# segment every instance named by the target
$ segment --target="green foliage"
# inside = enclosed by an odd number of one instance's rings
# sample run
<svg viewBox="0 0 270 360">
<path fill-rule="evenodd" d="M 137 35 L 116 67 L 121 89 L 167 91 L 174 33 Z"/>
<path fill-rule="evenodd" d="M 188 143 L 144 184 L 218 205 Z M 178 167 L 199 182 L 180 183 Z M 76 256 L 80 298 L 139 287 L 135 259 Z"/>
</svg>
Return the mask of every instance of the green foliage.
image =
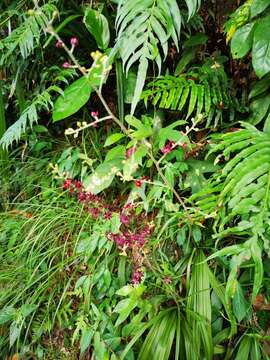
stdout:
<svg viewBox="0 0 270 360">
<path fill-rule="evenodd" d="M 266 30 L 270 27 L 270 15 L 253 19 L 264 12 L 269 6 L 268 1 L 248 0 L 246 3 L 236 10 L 232 17 L 232 19 L 227 22 L 225 29 L 227 33 L 227 38 L 228 42 L 232 38 L 231 44 L 232 54 L 235 59 L 243 58 L 252 49 L 252 62 L 255 72 L 260 79 L 270 71 L 269 54 L 270 39 L 268 35 L 270 33 Z"/>
<path fill-rule="evenodd" d="M 214 61 L 208 61 L 198 69 L 191 70 L 185 74 L 179 76 L 179 77 L 167 75 L 156 79 L 147 85 L 147 89 L 143 92 L 142 96 L 147 106 L 147 101 L 151 101 L 153 105 L 161 108 L 178 111 L 182 113 L 187 120 L 192 116 L 203 115 L 207 120 L 206 127 L 211 126 L 213 120 L 215 128 L 222 117 L 222 111 L 228 109 L 232 111 L 232 117 L 235 110 L 240 110 L 240 105 L 237 101 L 234 94 L 230 89 L 230 85 L 222 65 Z"/>
<path fill-rule="evenodd" d="M 85 25 L 91 34 L 95 39 L 99 48 L 102 50 L 104 50 L 108 47 L 110 39 L 110 34 L 108 22 L 105 16 L 98 12 L 88 7 L 85 11 L 84 21 Z"/>
<path fill-rule="evenodd" d="M 85 74 L 79 79 L 74 82 L 66 88 L 61 96 L 60 95 L 54 104 L 53 115 L 53 122 L 59 121 L 66 118 L 75 113 L 85 105 L 88 101 L 90 97 L 93 87 L 101 87 L 107 76 L 110 69 L 107 56 L 102 54 L 98 52 L 92 54 L 94 61 L 92 65 L 87 74 Z"/>
<path fill-rule="evenodd" d="M 38 122 L 38 112 L 40 109 L 44 109 L 48 111 L 53 104 L 51 97 L 51 92 L 61 93 L 62 91 L 58 86 L 52 85 L 42 93 L 38 95 L 33 99 L 31 103 L 22 113 L 18 120 L 11 126 L 7 130 L 2 137 L 0 141 L 0 146 L 6 150 L 14 141 L 18 141 L 21 139 L 22 135 L 26 130 L 27 126 L 33 127 L 34 124 Z"/>
<path fill-rule="evenodd" d="M 0 41 L 1 56 L 0 54 L 0 64 L 3 66 L 9 60 L 12 55 L 13 57 L 15 52 L 20 53 L 23 58 L 27 58 L 32 52 L 35 47 L 39 44 L 40 38 L 43 32 L 45 32 L 47 27 L 54 15 L 53 14 L 58 11 L 53 3 L 48 3 L 37 9 L 33 9 L 29 10 L 27 14 L 25 14 L 26 17 L 20 26 L 16 27 L 9 35 Z"/>
<path fill-rule="evenodd" d="M 87 78 L 84 76 L 74 82 L 66 88 L 61 96 L 55 101 L 53 115 L 53 121 L 55 122 L 63 119 L 77 112 L 80 108 L 86 104 L 90 97 L 91 91 L 91 84 Z"/>
<path fill-rule="evenodd" d="M 185 0 L 123 0 L 84 2 L 45 1 L 41 2 L 3 0 L 1 4 L 0 79 L 2 87 L 0 127 L 2 154 L 13 147 L 0 170 L 0 218 L 0 358 L 128 360 L 156 358 L 160 360 L 265 359 L 269 358 L 270 260 L 270 210 L 269 189 L 270 159 L 269 34 L 269 0 L 247 0 L 232 14 L 225 13 L 231 6 L 218 7 L 213 1 Z M 221 29 L 226 18 L 225 31 L 231 44 L 231 57 Z"/>
<path fill-rule="evenodd" d="M 149 60 L 155 61 L 160 73 L 162 60 L 158 45 L 161 46 L 164 58 L 168 55 L 168 40 L 171 36 L 177 46 L 182 22 L 182 16 L 178 5 L 175 0 L 164 0 L 157 2 L 153 0 L 147 1 L 137 1 L 133 2 L 128 0 L 119 2 L 116 20 L 117 38 L 116 43 L 116 47 L 119 51 L 122 59 L 126 74 L 128 73 L 131 66 L 139 60 L 139 63 L 136 83 L 131 108 L 131 114 L 134 113 L 136 106 L 139 101 L 146 78 Z M 186 5 L 188 6 L 189 18 L 193 16 L 200 5 L 200 2 L 187 0 Z"/>
</svg>

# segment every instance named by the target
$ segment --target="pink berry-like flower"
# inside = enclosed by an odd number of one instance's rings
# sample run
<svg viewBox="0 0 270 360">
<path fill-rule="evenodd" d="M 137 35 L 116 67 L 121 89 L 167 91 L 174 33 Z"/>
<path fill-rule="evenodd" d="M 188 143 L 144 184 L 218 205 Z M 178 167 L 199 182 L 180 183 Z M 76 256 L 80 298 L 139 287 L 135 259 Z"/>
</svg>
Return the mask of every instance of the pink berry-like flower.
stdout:
<svg viewBox="0 0 270 360">
<path fill-rule="evenodd" d="M 134 181 L 136 187 L 140 188 L 142 185 L 143 181 L 140 179 Z"/>
<path fill-rule="evenodd" d="M 184 142 L 182 145 L 182 149 L 185 151 L 187 148 L 187 143 Z"/>
<path fill-rule="evenodd" d="M 124 214 L 120 214 L 120 222 L 125 225 L 128 225 L 129 223 L 129 217 L 128 216 Z"/>
<path fill-rule="evenodd" d="M 79 190 L 80 189 L 82 188 L 82 183 L 80 181 L 76 180 L 75 179 L 73 183 L 75 187 L 75 188 Z"/>
<path fill-rule="evenodd" d="M 76 46 L 78 46 L 79 42 L 78 38 L 76 37 L 72 37 L 70 40 L 70 44 L 75 47 Z"/>
<path fill-rule="evenodd" d="M 99 112 L 97 111 L 92 111 L 91 114 L 92 117 L 98 117 L 99 116 Z"/>
<path fill-rule="evenodd" d="M 78 201 L 81 202 L 85 201 L 86 200 L 86 196 L 85 192 L 79 192 L 78 195 Z"/>
<path fill-rule="evenodd" d="M 127 150 L 125 156 L 127 160 L 129 158 L 135 153 L 136 149 L 135 147 L 132 147 Z"/>
<path fill-rule="evenodd" d="M 65 190 L 66 190 L 70 188 L 72 183 L 72 179 L 67 179 L 64 181 L 63 188 Z"/>
<path fill-rule="evenodd" d="M 112 215 L 112 212 L 111 211 L 107 211 L 104 215 L 104 218 L 107 220 L 111 219 Z"/>
<path fill-rule="evenodd" d="M 62 65 L 63 68 L 70 68 L 71 66 L 69 62 L 64 62 Z"/>
<path fill-rule="evenodd" d="M 175 147 L 175 142 L 170 140 L 169 140 L 165 146 L 161 149 L 161 151 L 163 154 L 167 154 L 171 152 Z"/>
<path fill-rule="evenodd" d="M 63 46 L 63 42 L 60 40 L 58 40 L 55 45 L 57 49 L 58 48 L 62 48 Z"/>
<path fill-rule="evenodd" d="M 90 208 L 89 211 L 93 218 L 96 219 L 97 219 L 100 213 L 100 210 L 97 208 Z"/>
<path fill-rule="evenodd" d="M 144 274 L 143 275 L 143 271 L 139 268 L 135 268 L 133 271 L 132 278 L 132 284 L 134 284 L 135 285 L 140 283 L 142 279 Z"/>
</svg>

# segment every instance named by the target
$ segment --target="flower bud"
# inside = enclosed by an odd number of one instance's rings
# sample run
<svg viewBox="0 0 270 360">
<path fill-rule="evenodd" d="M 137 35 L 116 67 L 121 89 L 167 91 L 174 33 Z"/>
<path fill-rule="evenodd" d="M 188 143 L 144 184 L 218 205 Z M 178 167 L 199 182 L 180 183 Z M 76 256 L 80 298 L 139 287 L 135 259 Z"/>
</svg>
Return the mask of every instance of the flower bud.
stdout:
<svg viewBox="0 0 270 360">
<path fill-rule="evenodd" d="M 72 37 L 70 40 L 70 44 L 74 47 L 78 46 L 79 45 L 79 41 L 77 37 Z"/>
<path fill-rule="evenodd" d="M 57 49 L 58 48 L 62 48 L 63 46 L 63 42 L 60 40 L 58 40 L 55 45 Z"/>
<path fill-rule="evenodd" d="M 65 61 L 62 65 L 63 68 L 67 68 L 66 69 L 71 67 L 70 63 L 66 61 L 66 63 Z"/>
</svg>

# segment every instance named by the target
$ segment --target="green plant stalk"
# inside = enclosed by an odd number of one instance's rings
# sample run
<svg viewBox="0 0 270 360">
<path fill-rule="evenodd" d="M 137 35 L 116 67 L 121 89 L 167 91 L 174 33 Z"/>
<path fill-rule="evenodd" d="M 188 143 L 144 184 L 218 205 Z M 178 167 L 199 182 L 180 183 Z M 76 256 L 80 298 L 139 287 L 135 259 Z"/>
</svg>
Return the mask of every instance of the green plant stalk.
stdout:
<svg viewBox="0 0 270 360">
<path fill-rule="evenodd" d="M 8 161 L 8 155 L 7 151 L 0 146 L 0 169 L 1 173 L 0 178 L 0 187 L 1 191 L 0 196 L 0 208 L 2 205 L 3 209 L 5 209 L 7 205 L 6 205 L 8 201 L 8 186 L 9 182 L 7 181 L 8 177 L 8 167 L 6 166 Z M 1 139 L 6 130 L 7 127 L 6 123 L 5 110 L 5 106 L 3 92 L 3 84 L 1 78 L 0 81 L 0 139 Z"/>
<path fill-rule="evenodd" d="M 116 71 L 117 89 L 118 109 L 118 114 L 119 118 L 123 123 L 124 119 L 124 83 L 123 78 L 122 61 L 119 59 L 117 59 L 116 62 Z"/>
<path fill-rule="evenodd" d="M 7 126 L 6 127 L 5 109 L 3 93 L 3 87 L 2 80 L 0 80 L 0 137 L 1 139 L 6 130 Z M 5 162 L 8 160 L 7 151 L 3 149 L 0 146 L 0 167 L 4 169 L 5 166 Z"/>
</svg>

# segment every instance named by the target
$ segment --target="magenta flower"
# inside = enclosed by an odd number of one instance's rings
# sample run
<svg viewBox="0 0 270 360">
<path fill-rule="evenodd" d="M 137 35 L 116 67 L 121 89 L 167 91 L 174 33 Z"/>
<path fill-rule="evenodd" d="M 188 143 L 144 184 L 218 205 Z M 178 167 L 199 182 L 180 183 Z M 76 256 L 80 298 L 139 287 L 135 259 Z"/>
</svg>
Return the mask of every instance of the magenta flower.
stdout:
<svg viewBox="0 0 270 360">
<path fill-rule="evenodd" d="M 65 190 L 66 190 L 70 188 L 72 184 L 72 179 L 67 179 L 64 181 L 63 188 Z"/>
<path fill-rule="evenodd" d="M 111 219 L 112 215 L 112 212 L 111 211 L 107 211 L 104 215 L 104 219 L 108 220 Z"/>
<path fill-rule="evenodd" d="M 70 68 L 71 67 L 70 63 L 66 61 L 66 63 L 65 61 L 62 65 L 63 68 Z"/>
<path fill-rule="evenodd" d="M 100 209 L 96 208 L 89 208 L 89 211 L 93 218 L 96 219 L 97 219 L 100 214 Z"/>
<path fill-rule="evenodd" d="M 163 154 L 167 154 L 171 152 L 175 147 L 175 142 L 170 140 L 169 140 L 165 146 L 161 149 L 161 151 Z"/>
<path fill-rule="evenodd" d="M 140 179 L 138 179 L 134 181 L 136 187 L 140 188 L 142 185 L 143 181 Z"/>
<path fill-rule="evenodd" d="M 132 281 L 131 279 L 132 284 L 134 284 L 135 285 L 140 283 L 142 279 L 144 274 L 142 270 L 140 268 L 136 267 L 133 270 L 132 277 Z"/>
<path fill-rule="evenodd" d="M 77 37 L 72 37 L 70 40 L 70 44 L 74 47 L 79 45 L 79 41 Z"/>
<path fill-rule="evenodd" d="M 98 117 L 99 116 L 99 112 L 97 111 L 92 111 L 91 114 L 92 117 Z"/>
<path fill-rule="evenodd" d="M 78 201 L 81 202 L 85 201 L 86 200 L 86 196 L 85 192 L 79 192 L 78 195 Z"/>
<path fill-rule="evenodd" d="M 128 225 L 129 223 L 129 217 L 126 215 L 122 213 L 121 215 L 120 213 L 120 222 L 124 225 Z"/>
<path fill-rule="evenodd" d="M 73 182 L 74 185 L 77 190 L 78 188 L 78 190 L 82 188 L 82 183 L 79 181 L 75 179 Z"/>
<path fill-rule="evenodd" d="M 136 147 L 132 147 L 127 150 L 125 155 L 126 159 L 130 158 L 135 152 L 136 151 Z"/>
<path fill-rule="evenodd" d="M 58 40 L 55 45 L 57 49 L 58 48 L 62 48 L 63 46 L 63 42 L 60 40 Z"/>
</svg>

